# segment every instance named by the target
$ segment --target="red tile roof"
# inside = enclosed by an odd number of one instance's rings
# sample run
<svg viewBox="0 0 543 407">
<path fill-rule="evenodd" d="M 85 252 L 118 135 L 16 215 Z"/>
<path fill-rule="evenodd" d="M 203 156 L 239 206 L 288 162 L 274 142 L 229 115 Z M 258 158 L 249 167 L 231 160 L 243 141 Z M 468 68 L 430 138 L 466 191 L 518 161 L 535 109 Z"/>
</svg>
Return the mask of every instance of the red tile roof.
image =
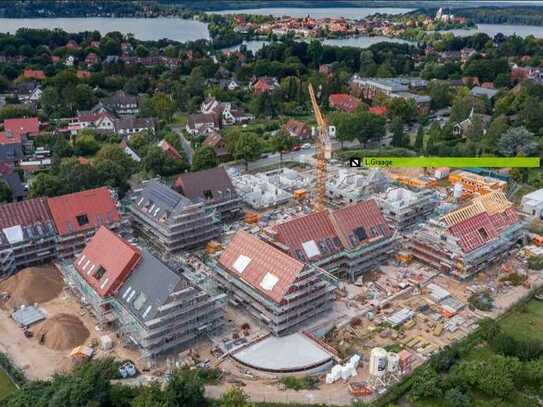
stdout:
<svg viewBox="0 0 543 407">
<path fill-rule="evenodd" d="M 0 132 L 0 145 L 15 144 L 21 144 L 22 142 L 22 136 L 19 134 L 15 135 L 9 132 Z"/>
<path fill-rule="evenodd" d="M 164 139 L 160 141 L 158 145 L 164 152 L 167 155 L 171 158 L 175 160 L 182 160 L 183 156 L 168 142 Z"/>
<path fill-rule="evenodd" d="M 346 94 L 333 94 L 329 96 L 329 104 L 331 108 L 336 109 L 342 110 L 346 112 L 352 113 L 360 106 L 361 102 L 360 100 L 350 95 Z"/>
<path fill-rule="evenodd" d="M 469 252 L 481 247 L 498 236 L 498 233 L 491 220 L 489 215 L 485 212 L 484 212 L 453 225 L 449 229 L 452 235 L 459 239 L 458 243 L 464 252 Z"/>
<path fill-rule="evenodd" d="M 2 229 L 18 225 L 27 226 L 39 223 L 46 223 L 52 220 L 52 218 L 48 207 L 46 198 L 35 198 L 37 199 L 32 199 L 0 205 L 0 228 Z"/>
<path fill-rule="evenodd" d="M 307 259 L 314 260 L 325 258 L 346 248 L 352 249 L 366 243 L 372 239 L 392 236 L 392 231 L 374 200 L 354 204 L 332 212 L 327 210 L 292 219 L 273 227 L 277 233 L 277 240 L 288 247 L 291 255 L 301 260 L 307 261 Z M 316 244 L 319 254 L 310 257 L 303 245 L 312 241 Z M 363 237 L 362 241 L 358 236 Z"/>
<path fill-rule="evenodd" d="M 44 80 L 46 77 L 45 72 L 41 70 L 25 69 L 23 73 L 23 75 L 25 79 L 29 79 Z"/>
<path fill-rule="evenodd" d="M 335 211 L 330 214 L 332 221 L 336 226 L 340 239 L 346 247 L 354 248 L 361 243 L 355 236 L 356 229 L 362 227 L 368 237 L 364 241 L 375 238 L 388 237 L 392 236 L 392 231 L 383 216 L 381 211 L 375 201 L 372 199 L 342 208 Z"/>
<path fill-rule="evenodd" d="M 343 246 L 338 239 L 338 235 L 329 215 L 329 212 L 325 210 L 292 219 L 277 225 L 273 228 L 277 231 L 277 240 L 287 246 L 291 255 L 301 260 L 305 260 L 309 257 L 303 247 L 303 243 L 313 241 L 317 244 L 328 239 L 332 242 L 332 246 L 328 253 L 324 253 L 320 250 L 321 254 L 310 258 L 313 260 L 318 259 L 339 251 L 343 250 Z"/>
<path fill-rule="evenodd" d="M 238 231 L 234 236 L 219 259 L 219 264 L 232 275 L 238 278 L 255 289 L 260 293 L 276 303 L 281 303 L 292 285 L 304 268 L 304 264 L 284 253 L 267 243 L 243 231 Z"/>
<path fill-rule="evenodd" d="M 368 111 L 376 115 L 383 117 L 386 115 L 387 111 L 386 107 L 384 106 L 373 106 L 375 107 L 370 107 Z"/>
<path fill-rule="evenodd" d="M 13 136 L 28 135 L 35 135 L 39 134 L 40 129 L 39 128 L 40 123 L 37 117 L 31 118 L 24 118 L 8 119 L 4 120 L 4 130 L 7 132 L 11 132 Z"/>
<path fill-rule="evenodd" d="M 48 198 L 48 204 L 57 230 L 61 236 L 70 234 L 104 225 L 115 223 L 121 221 L 113 200 L 108 189 L 105 187 L 98 188 L 70 194 L 52 198 Z"/>
<path fill-rule="evenodd" d="M 134 247 L 103 226 L 98 229 L 94 236 L 89 242 L 81 254 L 74 262 L 74 266 L 79 273 L 92 288 L 102 297 L 107 297 L 111 295 L 118 289 L 138 263 L 141 257 L 141 253 Z"/>
</svg>

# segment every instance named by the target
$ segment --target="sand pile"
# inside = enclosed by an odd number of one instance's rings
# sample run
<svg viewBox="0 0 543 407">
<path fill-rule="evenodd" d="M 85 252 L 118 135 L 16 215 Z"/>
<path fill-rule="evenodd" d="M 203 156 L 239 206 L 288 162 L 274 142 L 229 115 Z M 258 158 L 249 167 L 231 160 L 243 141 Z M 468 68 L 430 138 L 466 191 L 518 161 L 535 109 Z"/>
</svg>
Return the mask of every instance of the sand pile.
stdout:
<svg viewBox="0 0 543 407">
<path fill-rule="evenodd" d="M 57 297 L 63 289 L 63 281 L 62 276 L 58 269 L 52 266 L 33 267 L 25 268 L 14 275 L 0 282 L 0 292 L 7 292 L 9 295 L 9 299 L 2 302 L 2 307 L 7 308 L 19 307 L 22 305 L 30 305 L 36 303 L 43 303 L 51 300 Z"/>
<path fill-rule="evenodd" d="M 35 332 L 35 337 L 43 344 L 49 348 L 55 350 L 70 350 L 77 346 L 84 344 L 90 333 L 78 317 L 70 314 L 61 313 L 50 318 L 39 324 L 38 328 Z"/>
</svg>

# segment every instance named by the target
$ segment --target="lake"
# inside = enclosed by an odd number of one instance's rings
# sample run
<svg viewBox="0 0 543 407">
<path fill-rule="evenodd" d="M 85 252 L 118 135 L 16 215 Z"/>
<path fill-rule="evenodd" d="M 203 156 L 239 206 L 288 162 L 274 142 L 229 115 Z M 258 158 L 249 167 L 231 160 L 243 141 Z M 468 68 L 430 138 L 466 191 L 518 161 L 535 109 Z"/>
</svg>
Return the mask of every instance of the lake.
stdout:
<svg viewBox="0 0 543 407">
<path fill-rule="evenodd" d="M 510 25 L 493 24 L 479 24 L 478 27 L 470 30 L 466 29 L 449 30 L 457 36 L 469 36 L 478 32 L 485 33 L 491 37 L 494 37 L 497 33 L 502 33 L 505 35 L 511 35 L 515 34 L 521 37 L 525 37 L 531 35 L 541 38 L 543 38 L 543 27 L 539 26 Z"/>
<path fill-rule="evenodd" d="M 209 38 L 207 24 L 192 20 L 188 20 L 177 18 L 154 18 L 150 19 L 142 18 L 107 18 L 93 17 L 91 18 L 46 18 L 14 19 L 0 18 L 0 32 L 8 32 L 13 33 L 18 29 L 22 27 L 29 28 L 49 29 L 60 28 L 68 32 L 95 31 L 96 30 L 103 34 L 114 31 L 118 31 L 124 34 L 132 33 L 137 38 L 143 40 L 157 40 L 167 38 L 181 42 L 192 41 Z"/>
<path fill-rule="evenodd" d="M 360 7 L 358 8 L 353 7 L 349 8 L 268 8 L 252 9 L 230 10 L 217 11 L 211 12 L 217 14 L 241 14 L 270 15 L 277 17 L 287 16 L 296 17 L 304 17 L 308 15 L 314 18 L 339 17 L 344 17 L 348 19 L 361 19 L 373 14 L 379 13 L 396 14 L 402 14 L 414 10 L 411 8 L 378 8 Z"/>
</svg>

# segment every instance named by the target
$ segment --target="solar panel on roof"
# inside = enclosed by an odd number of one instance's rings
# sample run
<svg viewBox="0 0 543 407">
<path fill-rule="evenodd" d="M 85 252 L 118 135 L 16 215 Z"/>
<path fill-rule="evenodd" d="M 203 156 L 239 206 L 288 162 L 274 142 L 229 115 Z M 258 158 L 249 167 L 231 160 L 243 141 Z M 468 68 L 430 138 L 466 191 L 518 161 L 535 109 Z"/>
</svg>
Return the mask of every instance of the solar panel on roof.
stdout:
<svg viewBox="0 0 543 407">
<path fill-rule="evenodd" d="M 271 291 L 277 283 L 279 280 L 279 278 L 273 274 L 268 272 L 263 278 L 260 284 L 260 285 L 264 290 Z"/>
</svg>

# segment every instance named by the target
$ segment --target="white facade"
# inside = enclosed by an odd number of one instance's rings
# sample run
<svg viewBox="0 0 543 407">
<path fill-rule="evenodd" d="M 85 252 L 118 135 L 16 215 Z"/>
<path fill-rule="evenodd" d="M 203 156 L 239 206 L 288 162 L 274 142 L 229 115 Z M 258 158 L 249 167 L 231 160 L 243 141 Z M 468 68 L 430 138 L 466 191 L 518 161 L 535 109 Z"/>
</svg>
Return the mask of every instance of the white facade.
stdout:
<svg viewBox="0 0 543 407">
<path fill-rule="evenodd" d="M 522 199 L 521 203 L 521 207 L 522 211 L 531 216 L 541 218 L 543 211 L 543 189 L 540 189 L 525 195 Z"/>
</svg>

